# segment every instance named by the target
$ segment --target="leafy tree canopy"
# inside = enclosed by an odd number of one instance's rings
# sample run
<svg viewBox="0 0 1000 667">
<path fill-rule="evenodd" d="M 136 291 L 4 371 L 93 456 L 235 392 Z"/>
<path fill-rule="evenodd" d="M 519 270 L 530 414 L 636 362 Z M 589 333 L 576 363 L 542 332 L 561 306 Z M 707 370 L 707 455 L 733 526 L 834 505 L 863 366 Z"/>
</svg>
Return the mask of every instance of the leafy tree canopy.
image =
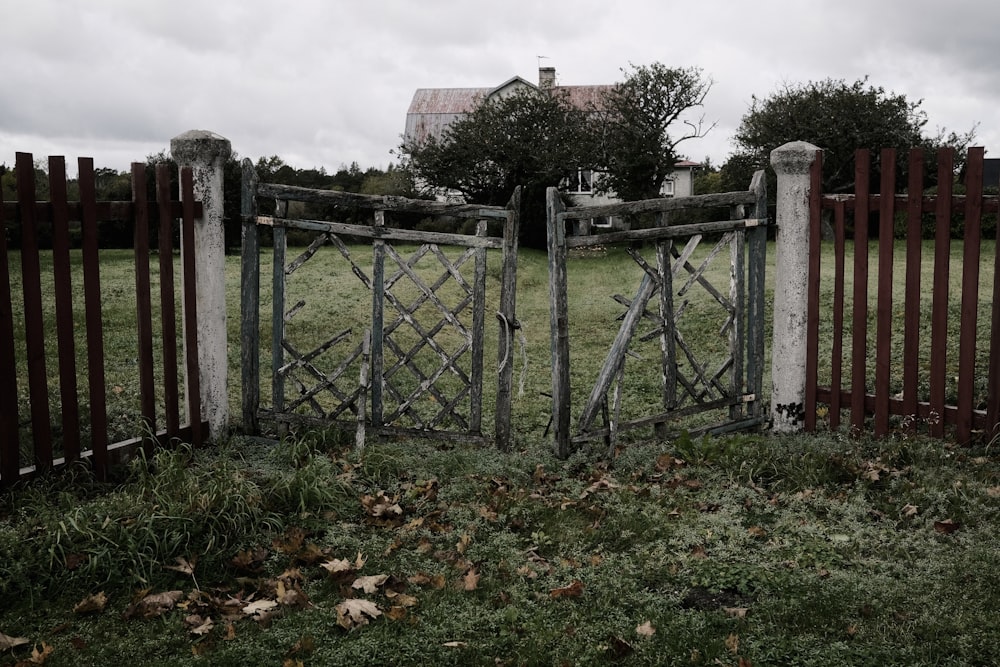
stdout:
<svg viewBox="0 0 1000 667">
<path fill-rule="evenodd" d="M 704 117 L 693 120 L 686 117 L 690 110 L 702 106 L 713 83 L 697 68 L 670 68 L 658 62 L 647 66 L 631 66 L 631 71 L 623 70 L 625 78 L 602 97 L 600 111 L 602 144 L 598 159 L 603 172 L 600 184 L 602 190 L 614 192 L 618 197 L 628 201 L 659 197 L 663 181 L 670 175 L 679 159 L 678 146 L 686 140 L 703 136 L 715 126 L 704 127 Z"/>
<path fill-rule="evenodd" d="M 965 134 L 946 133 L 942 130 L 933 136 L 926 135 L 927 115 L 920 107 L 921 101 L 911 102 L 903 95 L 889 92 L 869 84 L 867 77 L 852 83 L 831 79 L 798 85 L 787 84 L 765 99 L 754 97 L 734 137 L 736 151 L 723 170 L 723 180 L 728 182 L 749 181 L 752 170 L 769 166 L 769 155 L 772 150 L 790 141 L 806 141 L 824 149 L 823 190 L 829 193 L 852 190 L 854 179 L 854 153 L 856 148 L 869 148 L 877 158 L 880 148 L 897 148 L 897 168 L 901 174 L 906 170 L 906 150 L 912 147 L 934 148 L 947 145 L 962 150 L 974 139 L 974 128 Z M 872 169 L 873 184 L 878 183 L 879 171 Z"/>
</svg>

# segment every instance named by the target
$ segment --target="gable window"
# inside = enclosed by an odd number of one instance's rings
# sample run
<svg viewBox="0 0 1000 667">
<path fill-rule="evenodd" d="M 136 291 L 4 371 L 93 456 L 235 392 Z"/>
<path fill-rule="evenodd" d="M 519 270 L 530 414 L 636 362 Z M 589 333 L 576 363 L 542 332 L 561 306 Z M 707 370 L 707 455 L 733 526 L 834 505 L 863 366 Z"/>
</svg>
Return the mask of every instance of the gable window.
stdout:
<svg viewBox="0 0 1000 667">
<path fill-rule="evenodd" d="M 568 191 L 572 193 L 589 193 L 593 191 L 593 174 L 592 170 L 586 169 L 579 169 L 575 172 L 570 174 L 568 179 L 569 183 Z"/>
</svg>

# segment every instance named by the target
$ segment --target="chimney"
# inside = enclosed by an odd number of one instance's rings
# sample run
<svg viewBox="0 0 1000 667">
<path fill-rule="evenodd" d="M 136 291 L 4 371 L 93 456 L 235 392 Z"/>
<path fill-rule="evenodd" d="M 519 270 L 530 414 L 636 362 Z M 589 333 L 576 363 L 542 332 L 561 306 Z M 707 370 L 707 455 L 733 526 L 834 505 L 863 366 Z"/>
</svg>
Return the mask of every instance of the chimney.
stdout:
<svg viewBox="0 0 1000 667">
<path fill-rule="evenodd" d="M 542 90 L 549 90 L 555 86 L 556 70 L 554 67 L 539 67 L 539 88 Z"/>
</svg>

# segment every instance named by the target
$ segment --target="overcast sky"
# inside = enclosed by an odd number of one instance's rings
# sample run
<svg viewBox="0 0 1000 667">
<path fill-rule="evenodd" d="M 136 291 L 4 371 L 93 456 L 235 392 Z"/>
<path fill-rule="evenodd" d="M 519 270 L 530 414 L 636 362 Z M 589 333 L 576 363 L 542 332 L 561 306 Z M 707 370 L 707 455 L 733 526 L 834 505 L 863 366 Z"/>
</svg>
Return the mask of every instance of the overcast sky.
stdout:
<svg viewBox="0 0 1000 667">
<path fill-rule="evenodd" d="M 406 112 L 415 88 L 495 86 L 516 75 L 536 83 L 538 66 L 555 67 L 560 85 L 609 84 L 620 80 L 629 63 L 701 68 L 714 84 L 700 113 L 718 125 L 707 137 L 681 144 L 687 157 L 721 164 L 732 150 L 731 137 L 753 96 L 766 97 L 780 86 L 833 77 L 852 81 L 869 75 L 871 83 L 923 103 L 931 133 L 940 127 L 963 132 L 978 124 L 976 144 L 1000 154 L 1000 66 L 996 45 L 1000 6 L 995 0 L 756 0 L 748 3 L 731 0 L 501 0 L 282 0 L 0 0 L 0 163 L 14 164 L 15 152 L 94 158 L 97 165 L 125 170 L 131 162 L 168 148 L 170 139 L 190 129 L 212 130 L 228 138 L 241 157 L 279 156 L 294 167 L 387 166 L 403 130 Z"/>
</svg>

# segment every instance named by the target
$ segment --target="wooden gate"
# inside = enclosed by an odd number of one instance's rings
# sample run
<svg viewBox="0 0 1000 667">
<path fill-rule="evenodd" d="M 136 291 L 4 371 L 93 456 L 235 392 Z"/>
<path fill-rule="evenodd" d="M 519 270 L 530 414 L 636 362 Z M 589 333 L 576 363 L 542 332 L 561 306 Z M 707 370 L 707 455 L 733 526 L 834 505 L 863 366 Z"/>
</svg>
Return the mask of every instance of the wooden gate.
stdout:
<svg viewBox="0 0 1000 667">
<path fill-rule="evenodd" d="M 548 191 L 548 230 L 551 306 L 553 395 L 553 421 L 558 454 L 565 457 L 580 443 L 603 437 L 612 454 L 618 434 L 623 430 L 655 425 L 663 432 L 671 421 L 711 411 L 726 411 L 725 421 L 689 430 L 719 432 L 756 426 L 766 420 L 761 394 L 764 351 L 764 265 L 766 246 L 766 186 L 763 172 L 756 173 L 749 191 L 596 206 L 564 208 L 555 188 Z M 574 435 L 570 427 L 573 398 L 570 388 L 570 317 L 566 261 L 570 250 L 619 243 L 653 242 L 656 250 L 650 259 L 630 247 L 628 252 L 642 276 L 633 296 L 609 295 L 626 308 L 618 331 L 585 400 L 580 406 Z M 658 398 L 640 415 L 623 416 L 626 361 L 633 356 L 647 369 L 655 368 L 659 374 Z M 656 225 L 652 228 L 573 237 L 566 236 L 567 221 L 641 214 L 655 215 Z M 685 210 L 729 207 L 731 220 L 669 226 L 667 216 Z M 697 309 L 695 292 L 718 309 L 717 337 L 704 332 L 705 315 L 690 316 Z M 711 282 L 712 266 L 724 261 L 729 284 L 722 289 Z M 643 342 L 654 349 L 642 353 L 657 358 L 655 362 L 636 351 Z M 697 317 L 698 325 L 688 332 L 686 325 Z M 639 329 L 645 321 L 651 327 L 647 332 Z M 596 424 L 599 413 L 604 425 Z"/>
<path fill-rule="evenodd" d="M 497 444 L 505 449 L 509 442 L 512 353 L 510 344 L 516 327 L 515 302 L 519 194 L 505 209 L 315 190 L 257 182 L 251 163 L 244 163 L 243 332 L 243 420 L 249 431 L 257 431 L 259 419 L 285 424 L 301 423 L 354 429 L 359 447 L 368 433 L 410 435 L 447 439 L 483 440 L 484 367 L 488 249 L 502 249 L 498 363 L 495 429 Z M 271 356 L 271 406 L 261 410 L 259 363 L 259 229 L 270 228 L 273 234 Z M 408 230 L 390 226 L 393 217 L 403 214 L 431 217 L 449 216 L 476 220 L 476 235 Z M 325 261 L 321 286 L 294 278 L 309 261 Z M 307 219 L 305 205 L 318 206 L 333 218 L 364 217 L 366 224 Z M 311 242 L 291 261 L 287 261 L 288 235 L 311 236 Z M 321 331 L 316 331 L 316 319 L 303 316 L 309 306 L 326 312 Z M 257 200 L 276 200 L 275 215 L 258 215 Z M 487 220 L 499 221 L 504 235 L 489 236 Z M 357 294 L 366 294 L 367 313 L 359 312 Z M 371 254 L 358 254 L 358 241 L 370 244 Z"/>
</svg>

